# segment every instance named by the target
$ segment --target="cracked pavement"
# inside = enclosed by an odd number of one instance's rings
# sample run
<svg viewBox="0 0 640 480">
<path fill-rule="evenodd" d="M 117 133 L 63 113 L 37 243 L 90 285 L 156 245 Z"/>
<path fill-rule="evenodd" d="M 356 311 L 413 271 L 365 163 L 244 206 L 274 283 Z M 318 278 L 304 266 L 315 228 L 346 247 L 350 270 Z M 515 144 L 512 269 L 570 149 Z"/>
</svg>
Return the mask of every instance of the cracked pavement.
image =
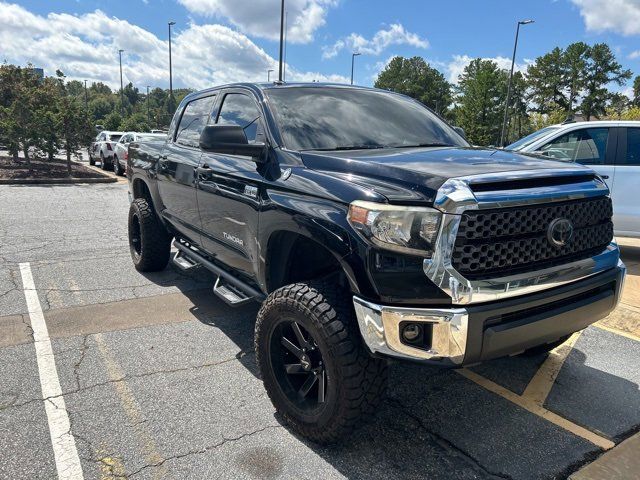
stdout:
<svg viewBox="0 0 640 480">
<path fill-rule="evenodd" d="M 395 363 L 390 366 L 390 391 L 373 423 L 359 430 L 342 444 L 321 448 L 292 434 L 276 415 L 258 376 L 253 349 L 253 331 L 257 304 L 231 309 L 210 294 L 214 278 L 201 269 L 185 274 L 171 267 L 157 274 L 141 275 L 131 266 L 126 237 L 127 197 L 125 184 L 95 185 L 0 187 L 0 452 L 0 478 L 53 478 L 56 472 L 44 405 L 45 400 L 56 406 L 55 398 L 42 399 L 31 328 L 20 277 L 19 262 L 29 262 L 50 335 L 62 391 L 85 478 L 176 478 L 335 478 L 524 479 L 563 478 L 602 453 L 599 447 L 521 408 L 452 371 Z M 640 426 L 639 343 L 593 327 L 584 332 L 563 368 L 545 406 L 582 425 L 603 431 L 619 442 Z M 475 371 L 520 395 L 544 360 L 545 356 L 503 359 L 477 367 Z M 608 392 L 598 392 L 599 385 L 605 385 Z M 590 398 L 599 399 L 596 408 Z"/>
</svg>

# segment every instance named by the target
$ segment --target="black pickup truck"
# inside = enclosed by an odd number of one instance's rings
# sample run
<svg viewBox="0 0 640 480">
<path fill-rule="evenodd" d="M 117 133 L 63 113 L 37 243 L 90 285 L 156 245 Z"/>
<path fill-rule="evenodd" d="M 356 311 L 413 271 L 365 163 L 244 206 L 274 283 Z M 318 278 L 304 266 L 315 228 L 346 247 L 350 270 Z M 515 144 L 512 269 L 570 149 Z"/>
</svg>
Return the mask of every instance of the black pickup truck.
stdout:
<svg viewBox="0 0 640 480">
<path fill-rule="evenodd" d="M 550 350 L 616 308 L 626 271 L 613 238 L 612 208 L 607 185 L 595 172 L 582 166 L 493 149 L 471 147 L 459 132 L 418 102 L 401 95 L 375 89 L 315 84 L 232 84 L 186 96 L 173 118 L 166 141 L 131 143 L 127 168 L 130 198 L 129 235 L 132 258 L 138 271 L 164 270 L 174 247 L 173 262 L 183 270 L 202 266 L 217 275 L 213 292 L 230 305 L 261 301 L 255 329 L 256 356 L 266 390 L 281 416 L 300 434 L 320 443 L 334 442 L 376 411 L 386 387 L 388 358 L 455 367 L 467 366 L 501 356 Z"/>
</svg>

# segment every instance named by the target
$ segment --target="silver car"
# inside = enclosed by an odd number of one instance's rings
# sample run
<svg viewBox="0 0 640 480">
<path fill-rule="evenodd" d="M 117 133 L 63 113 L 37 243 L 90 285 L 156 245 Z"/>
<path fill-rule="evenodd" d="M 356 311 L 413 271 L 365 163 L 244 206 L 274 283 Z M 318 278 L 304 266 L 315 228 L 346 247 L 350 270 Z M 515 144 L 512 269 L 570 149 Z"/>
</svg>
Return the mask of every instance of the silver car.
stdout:
<svg viewBox="0 0 640 480">
<path fill-rule="evenodd" d="M 561 160 L 579 163 L 589 166 L 604 178 L 610 189 L 614 212 L 613 221 L 616 235 L 634 237 L 640 237 L 640 203 L 637 196 L 640 183 L 640 121 L 593 121 L 589 122 L 574 122 L 548 126 L 504 148 L 524 153 L 535 153 Z"/>
<path fill-rule="evenodd" d="M 149 133 L 125 132 L 115 145 L 113 160 L 113 170 L 117 175 L 121 176 L 125 174 L 126 163 L 128 159 L 128 147 L 131 142 L 145 141 L 160 138 L 165 138 L 167 134 L 165 133 Z"/>
</svg>

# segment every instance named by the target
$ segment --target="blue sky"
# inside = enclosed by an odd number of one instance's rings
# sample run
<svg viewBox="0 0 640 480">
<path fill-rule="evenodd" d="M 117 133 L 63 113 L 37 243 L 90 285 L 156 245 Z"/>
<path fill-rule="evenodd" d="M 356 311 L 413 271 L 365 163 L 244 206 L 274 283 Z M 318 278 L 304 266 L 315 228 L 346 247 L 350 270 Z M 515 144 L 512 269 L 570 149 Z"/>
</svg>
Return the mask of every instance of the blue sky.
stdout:
<svg viewBox="0 0 640 480">
<path fill-rule="evenodd" d="M 365 52 L 356 62 L 355 82 L 371 86 L 377 73 L 393 55 L 421 55 L 453 81 L 472 57 L 495 58 L 505 68 L 511 56 L 517 19 L 533 18 L 536 23 L 522 27 L 517 59 L 518 68 L 556 46 L 564 46 L 575 41 L 608 42 L 624 66 L 640 74 L 640 0 L 634 0 L 441 1 L 395 0 L 287 0 L 290 31 L 287 52 L 289 79 L 346 81 L 350 73 L 350 55 L 353 48 Z M 72 78 L 99 80 L 115 85 L 118 81 L 117 48 L 125 48 L 125 77 L 138 85 L 167 86 L 166 61 L 167 20 L 175 20 L 174 79 L 177 86 L 199 87 L 229 81 L 266 79 L 266 68 L 277 68 L 279 0 L 73 0 L 4 2 L 0 0 L 0 25 L 9 26 L 0 30 L 0 58 L 16 63 L 33 62 L 49 71 L 59 67 Z"/>
</svg>

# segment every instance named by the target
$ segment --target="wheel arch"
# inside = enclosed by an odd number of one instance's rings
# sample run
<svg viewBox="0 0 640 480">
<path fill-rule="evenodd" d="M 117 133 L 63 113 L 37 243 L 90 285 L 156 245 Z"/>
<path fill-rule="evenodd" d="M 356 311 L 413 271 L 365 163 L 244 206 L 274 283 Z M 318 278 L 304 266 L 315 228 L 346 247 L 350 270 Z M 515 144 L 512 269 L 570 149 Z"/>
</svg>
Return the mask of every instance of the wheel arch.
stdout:
<svg viewBox="0 0 640 480">
<path fill-rule="evenodd" d="M 324 245 L 311 236 L 303 234 L 299 231 L 283 230 L 277 230 L 272 232 L 267 243 L 264 270 L 265 283 L 268 294 L 287 284 L 315 279 L 335 273 L 340 273 L 345 282 L 345 286 L 356 292 L 360 289 L 351 268 L 342 255 Z"/>
</svg>

